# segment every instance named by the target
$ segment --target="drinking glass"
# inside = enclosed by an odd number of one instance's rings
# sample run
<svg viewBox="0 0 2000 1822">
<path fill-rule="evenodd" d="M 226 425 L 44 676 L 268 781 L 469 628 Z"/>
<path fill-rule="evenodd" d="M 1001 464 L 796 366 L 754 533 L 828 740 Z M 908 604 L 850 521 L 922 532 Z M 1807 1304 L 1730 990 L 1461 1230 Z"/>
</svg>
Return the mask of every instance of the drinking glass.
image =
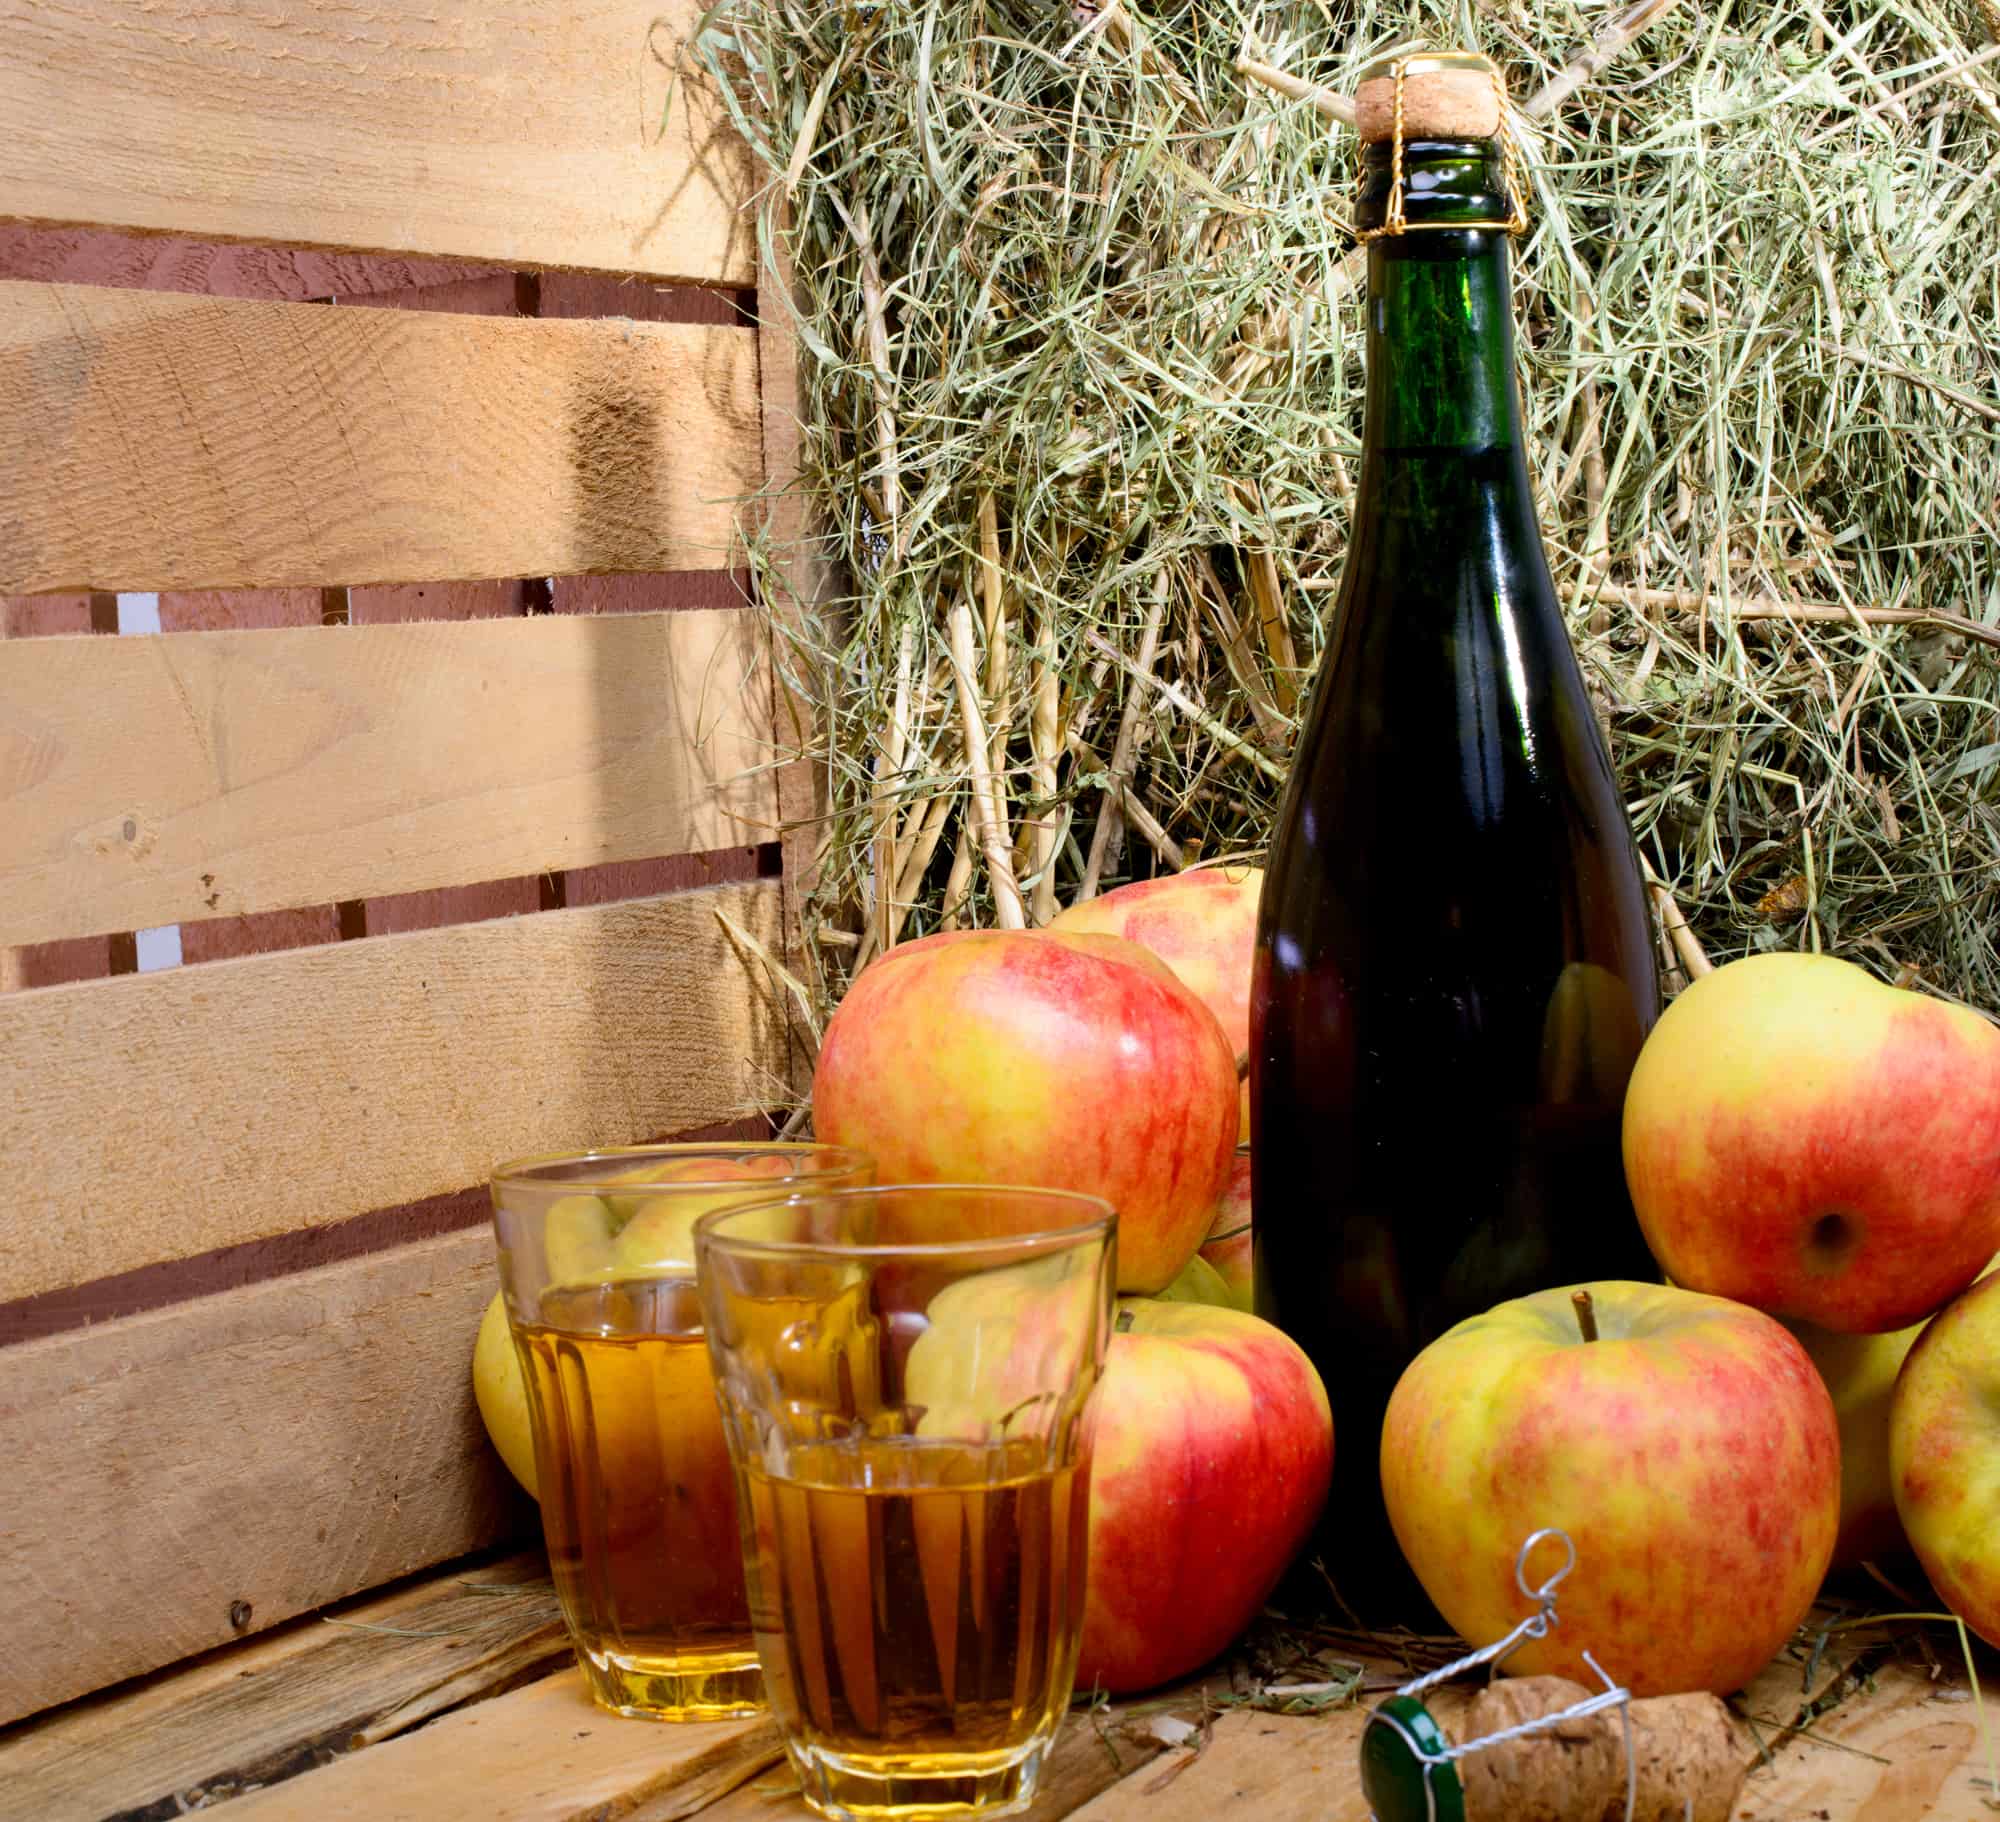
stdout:
<svg viewBox="0 0 2000 1822">
<path fill-rule="evenodd" d="M 691 1227 L 705 1213 L 809 1183 L 861 1183 L 870 1175 L 865 1155 L 828 1145 L 654 1145 L 520 1160 L 495 1171 L 492 1190 L 503 1293 L 525 1385 L 546 1544 L 561 1605 L 592 1697 L 620 1714 L 667 1720 L 713 1719 L 756 1712 L 763 1704 L 737 1539 L 734 1481 L 719 1418 L 693 1278 Z"/>
<path fill-rule="evenodd" d="M 823 1190 L 816 1185 L 784 1199 L 707 1216 L 696 1229 L 698 1277 L 725 1428 L 735 1465 L 751 1621 L 769 1699 L 810 1806 L 833 1819 L 999 1816 L 1027 1807 L 1072 1690 L 1083 1617 L 1089 1486 L 1088 1410 L 1108 1339 L 1116 1274 L 1114 1213 L 1100 1199 L 1052 1191 L 940 1185 Z"/>
</svg>

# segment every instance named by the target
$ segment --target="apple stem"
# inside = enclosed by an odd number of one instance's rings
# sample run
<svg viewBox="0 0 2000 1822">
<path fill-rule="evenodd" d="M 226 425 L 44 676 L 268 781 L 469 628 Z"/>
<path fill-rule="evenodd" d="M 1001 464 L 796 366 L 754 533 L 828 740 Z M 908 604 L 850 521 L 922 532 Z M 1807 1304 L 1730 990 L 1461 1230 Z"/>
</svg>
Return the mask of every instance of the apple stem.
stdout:
<svg viewBox="0 0 2000 1822">
<path fill-rule="evenodd" d="M 1571 1299 L 1580 1333 L 1585 1344 L 1598 1341 L 1599 1333 L 1591 1293 L 1586 1289 L 1578 1289 L 1572 1293 Z"/>
</svg>

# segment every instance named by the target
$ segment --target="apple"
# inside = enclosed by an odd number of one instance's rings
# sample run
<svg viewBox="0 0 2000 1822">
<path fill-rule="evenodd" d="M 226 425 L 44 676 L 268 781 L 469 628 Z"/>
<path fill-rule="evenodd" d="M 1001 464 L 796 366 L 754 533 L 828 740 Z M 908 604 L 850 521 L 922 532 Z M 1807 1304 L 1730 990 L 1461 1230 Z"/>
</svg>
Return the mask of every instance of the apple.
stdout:
<svg viewBox="0 0 2000 1822">
<path fill-rule="evenodd" d="M 963 931 L 922 938 L 879 957 L 852 985 L 825 1031 L 813 1084 L 817 1136 L 871 1154 L 878 1181 L 983 1183 L 1070 1189 L 1104 1197 L 1118 1210 L 1120 1289 L 1152 1292 L 1170 1283 L 1199 1248 L 1231 1166 L 1237 1131 L 1236 1061 L 1222 1030 L 1203 1002 L 1150 952 L 1121 938 L 1087 933 Z"/>
<path fill-rule="evenodd" d="M 2000 1247 L 2000 1032 L 1967 1010 L 1882 984 L 1856 966 L 1822 956 L 1778 953 L 1735 961 L 1696 981 L 1669 1006 L 1641 1050 L 1626 1097 L 1622 1147 L 1633 1204 L 1652 1251 L 1677 1284 L 1848 1333 L 1890 1332 L 1922 1319 L 1963 1289 Z"/>
<path fill-rule="evenodd" d="M 1229 1287 L 1215 1267 L 1198 1254 L 1191 1258 L 1178 1276 L 1153 1296 L 1162 1301 L 1199 1303 L 1221 1308 L 1238 1308 Z"/>
<path fill-rule="evenodd" d="M 916 1434 L 986 1445 L 1001 1432 L 1044 1434 L 1059 1424 L 1064 1390 L 1080 1404 L 1093 1388 L 1086 1357 L 1102 1333 L 1108 1292 L 1096 1255 L 1064 1251 L 971 1273 L 946 1284 L 929 1298 L 903 1367 L 904 1402 L 919 1412 Z"/>
<path fill-rule="evenodd" d="M 1920 1324 L 1883 1334 L 1848 1335 L 1790 1319 L 1785 1323 L 1805 1348 L 1827 1388 L 1835 1410 L 1841 1445 L 1841 1521 L 1832 1559 L 1833 1567 L 1847 1567 L 1893 1554 L 1905 1548 L 1903 1528 L 1896 1511 L 1889 1455 L 1889 1430 L 1892 1393 L 1903 1361 L 1924 1327 Z"/>
<path fill-rule="evenodd" d="M 599 1280 L 614 1266 L 618 1217 L 608 1200 L 591 1194 L 577 1193 L 558 1198 L 548 1209 L 543 1221 L 542 1236 L 546 1281 L 552 1284 L 578 1284 Z"/>
<path fill-rule="evenodd" d="M 1246 1054 L 1249 1046 L 1249 997 L 1257 918 L 1264 874 L 1257 868 L 1213 866 L 1131 884 L 1065 909 L 1050 922 L 1049 929 L 1110 934 L 1140 943 L 1164 960 L 1215 1014 L 1235 1055 Z M 1239 1138 L 1247 1143 L 1250 1136 L 1247 1082 L 1239 1093 Z"/>
<path fill-rule="evenodd" d="M 1908 1544 L 1896 1507 L 1890 1460 L 1890 1427 L 1893 1392 L 1903 1363 L 1926 1324 L 1878 1335 L 1846 1335 L 1790 1319 L 1785 1325 L 1799 1338 L 1829 1389 L 1840 1430 L 1842 1461 L 1842 1521 L 1833 1559 L 1834 1567 L 1849 1566 L 1902 1551 Z M 1998 1257 L 1986 1264 L 1980 1282 L 2000 1263 Z"/>
<path fill-rule="evenodd" d="M 1673 1287 L 1614 1281 L 1588 1285 L 1598 1338 L 1586 1342 L 1570 1288 L 1515 1299 L 1457 1325 L 1415 1357 L 1392 1393 L 1381 1437 L 1381 1479 L 1390 1520 L 1406 1558 L 1445 1619 L 1476 1647 L 1500 1638 L 1532 1609 L 1515 1584 L 1516 1554 L 1533 1531 L 1557 1526 L 1573 1540 L 1578 1562 L 1559 1590 L 1560 1626 L 1507 1658 L 1509 1673 L 1566 1675 L 1595 1684 L 1584 1650 L 1637 1695 L 1736 1690 L 1769 1661 L 1812 1606 L 1831 1555 L 1840 1515 L 1839 1439 L 1832 1401 L 1802 1346 L 1778 1322 L 1748 1307 Z M 1530 1561 L 1531 1584 L 1559 1564 L 1552 1544 Z"/>
<path fill-rule="evenodd" d="M 1310 1533 L 1327 1493 L 1333 1450 L 1332 1417 L 1324 1388 L 1306 1355 L 1276 1328 L 1246 1313 L 1204 1303 L 1120 1298 L 1093 1395 L 1085 1610 L 1078 1681 L 1116 1693 L 1148 1687 L 1183 1675 L 1224 1650 L 1256 1613 Z M 1073 1257 L 1054 1256 L 987 1271 L 945 1287 L 931 1299 L 904 1368 L 903 1399 L 918 1412 L 917 1434 L 978 1444 L 1000 1427 L 1047 1436 L 1066 1415 L 1046 1394 L 1054 1385 L 1088 1386 L 1079 1355 L 1104 1307 L 1104 1285 Z M 957 1551 L 957 1536 L 918 1548 Z"/>
<path fill-rule="evenodd" d="M 1247 1312 L 1132 1297 L 1120 1302 L 1095 1407 L 1086 1601 L 1077 1686 L 1123 1693 L 1179 1678 L 1223 1651 L 1255 1616 L 1311 1532 L 1327 1495 L 1333 1455 L 1332 1418 L 1324 1387 L 1306 1355 L 1276 1328 Z"/>
<path fill-rule="evenodd" d="M 537 1474 L 525 1384 L 509 1326 L 503 1293 L 496 1292 L 484 1313 L 476 1335 L 472 1366 L 475 1400 L 489 1436 L 509 1471 L 530 1495 L 538 1498 Z"/>
<path fill-rule="evenodd" d="M 1253 1310 L 1252 1199 L 1251 1155 L 1248 1147 L 1239 1147 L 1227 1185 L 1219 1201 L 1198 1257 L 1212 1266 L 1221 1277 L 1231 1306 L 1247 1311 Z"/>
<path fill-rule="evenodd" d="M 2000 1273 L 1986 1277 L 1935 1317 L 1923 1330 L 1905 1360 L 1892 1395 L 1889 1426 L 1890 1469 L 1896 1505 L 1908 1540 L 1937 1593 L 1988 1644 L 2000 1644 L 2000 1530 L 1994 1516 L 2000 1509 Z"/>
</svg>

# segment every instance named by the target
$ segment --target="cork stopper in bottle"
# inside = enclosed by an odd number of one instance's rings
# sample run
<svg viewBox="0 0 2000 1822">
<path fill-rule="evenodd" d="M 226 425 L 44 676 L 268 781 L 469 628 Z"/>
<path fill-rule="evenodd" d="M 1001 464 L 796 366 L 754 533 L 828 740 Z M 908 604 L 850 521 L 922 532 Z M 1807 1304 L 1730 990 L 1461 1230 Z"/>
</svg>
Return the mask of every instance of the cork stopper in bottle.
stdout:
<svg viewBox="0 0 2000 1822">
<path fill-rule="evenodd" d="M 1489 139 L 1498 136 L 1501 127 L 1500 92 L 1496 69 L 1489 59 L 1474 53 L 1411 53 L 1374 63 L 1362 74 L 1356 97 L 1357 130 L 1363 145 L 1390 139 L 1395 124 L 1395 64 L 1403 65 L 1403 137 L 1406 141 L 1422 139 Z"/>
</svg>

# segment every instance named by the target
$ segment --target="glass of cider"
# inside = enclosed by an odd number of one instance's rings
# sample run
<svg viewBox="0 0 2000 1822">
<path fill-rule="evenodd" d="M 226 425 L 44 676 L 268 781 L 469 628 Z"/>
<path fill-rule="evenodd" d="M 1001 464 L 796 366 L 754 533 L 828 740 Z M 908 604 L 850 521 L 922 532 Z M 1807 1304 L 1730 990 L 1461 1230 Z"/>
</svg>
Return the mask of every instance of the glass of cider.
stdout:
<svg viewBox="0 0 2000 1822">
<path fill-rule="evenodd" d="M 761 1711 L 762 1681 L 750 1629 L 738 1534 L 735 1482 L 721 1423 L 693 1278 L 692 1227 L 706 1213 L 813 1184 L 864 1184 L 871 1171 L 865 1155 L 827 1145 L 655 1145 L 521 1160 L 499 1167 L 491 1184 L 503 1292 L 526 1392 L 545 1538 L 556 1589 L 589 1691 L 599 1704 L 623 1715 L 664 1720 L 712 1720 Z"/>
<path fill-rule="evenodd" d="M 1116 1272 L 1114 1213 L 1102 1200 L 1057 1191 L 940 1185 L 826 1189 L 813 1184 L 783 1199 L 709 1215 L 695 1230 L 700 1289 L 725 1426 L 735 1463 L 751 1619 L 768 1697 L 811 1808 L 836 1819 L 1000 1816 L 1027 1807 L 1072 1691 L 1083 1618 L 1088 1517 L 1089 1411 L 1109 1334 Z"/>
</svg>

